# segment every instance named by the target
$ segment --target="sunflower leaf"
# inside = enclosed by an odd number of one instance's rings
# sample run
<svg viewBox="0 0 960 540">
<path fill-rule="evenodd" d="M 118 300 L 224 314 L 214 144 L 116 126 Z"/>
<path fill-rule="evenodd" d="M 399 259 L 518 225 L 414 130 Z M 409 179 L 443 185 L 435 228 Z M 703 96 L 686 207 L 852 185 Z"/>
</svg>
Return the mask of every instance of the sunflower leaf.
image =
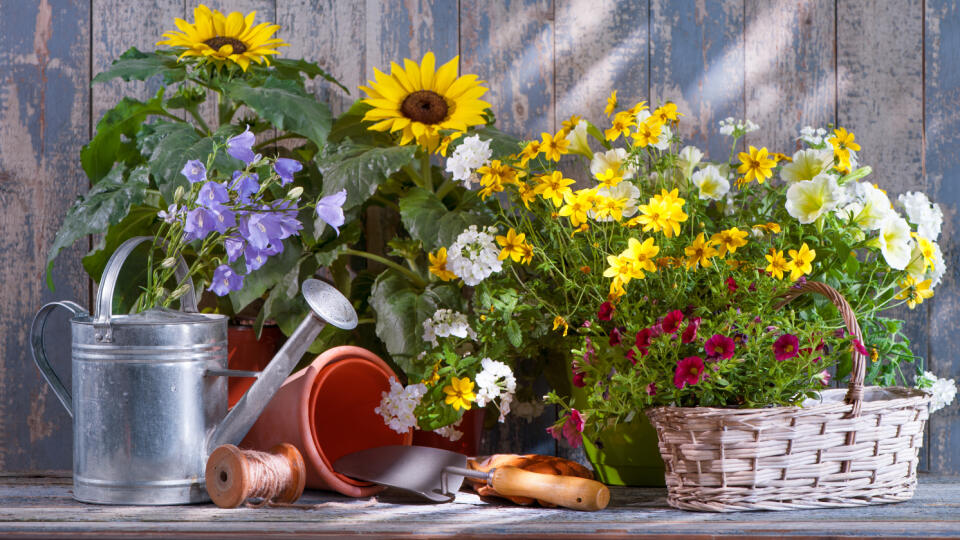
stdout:
<svg viewBox="0 0 960 540">
<path fill-rule="evenodd" d="M 95 137 L 81 149 L 81 165 L 92 183 L 97 183 L 111 171 L 118 156 L 130 152 L 133 147 L 132 141 L 146 119 L 152 115 L 163 115 L 168 114 L 163 105 L 163 91 L 162 87 L 153 98 L 146 102 L 139 101 L 125 97 L 113 108 L 107 111 L 98 123 Z"/>
<path fill-rule="evenodd" d="M 262 86 L 250 86 L 242 81 L 234 81 L 225 86 L 225 91 L 231 99 L 245 104 L 278 129 L 288 131 L 305 137 L 315 143 L 318 148 L 323 148 L 332 124 L 332 116 L 328 106 L 318 101 L 299 86 L 296 81 L 279 79 L 272 76 L 267 78 Z"/>
<path fill-rule="evenodd" d="M 346 188 L 348 197 L 343 209 L 347 210 L 365 202 L 388 177 L 413 161 L 417 146 L 393 146 L 384 148 L 355 143 L 347 137 L 339 146 L 329 149 L 318 160 L 318 165 L 324 177 L 323 186 L 323 195 L 330 195 Z"/>
<path fill-rule="evenodd" d="M 475 213 L 458 210 L 448 210 L 442 201 L 438 199 L 434 193 L 419 187 L 414 187 L 399 200 L 401 220 L 411 237 L 422 242 L 424 250 L 433 251 L 438 247 L 450 245 L 461 232 L 471 225 L 480 225 L 488 223 L 482 216 Z"/>
<path fill-rule="evenodd" d="M 126 81 L 136 80 L 144 81 L 156 76 L 162 76 L 164 85 L 167 85 L 184 80 L 186 76 L 186 65 L 178 62 L 175 56 L 158 52 L 145 53 L 132 46 L 112 63 L 110 68 L 98 74 L 93 78 L 92 82 L 97 83 L 107 82 L 115 78 L 120 78 Z"/>
<path fill-rule="evenodd" d="M 228 136 L 241 132 L 240 127 L 233 125 L 222 126 L 212 137 L 202 137 L 190 124 L 175 122 L 158 122 L 149 126 L 145 126 L 138 136 L 138 144 L 143 155 L 148 158 L 150 171 L 157 186 L 166 201 L 171 201 L 177 186 L 189 187 L 188 181 L 180 172 L 187 161 L 191 159 L 205 160 L 212 151 L 215 141 L 224 141 Z M 223 152 L 218 152 L 213 167 L 226 176 L 235 169 L 240 168 L 241 163 Z"/>
<path fill-rule="evenodd" d="M 301 73 L 311 79 L 319 76 L 328 81 L 336 85 L 349 95 L 350 90 L 317 64 L 303 59 L 295 59 L 275 58 L 270 61 L 277 73 L 275 74 L 282 79 L 298 79 Z"/>
</svg>

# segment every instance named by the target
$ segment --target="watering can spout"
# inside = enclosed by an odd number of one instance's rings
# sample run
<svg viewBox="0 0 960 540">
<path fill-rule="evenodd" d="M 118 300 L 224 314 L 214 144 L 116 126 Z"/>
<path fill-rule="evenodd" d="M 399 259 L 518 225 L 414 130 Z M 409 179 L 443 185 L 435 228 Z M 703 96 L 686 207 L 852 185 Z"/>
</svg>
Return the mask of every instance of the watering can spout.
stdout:
<svg viewBox="0 0 960 540">
<path fill-rule="evenodd" d="M 309 279 L 304 282 L 302 289 L 304 297 L 311 310 L 265 369 L 261 372 L 256 381 L 230 411 L 212 433 L 207 444 L 208 452 L 223 444 L 238 444 L 252 427 L 261 413 L 323 328 L 328 323 L 345 330 L 354 329 L 359 321 L 351 303 L 335 288 L 319 280 Z"/>
</svg>

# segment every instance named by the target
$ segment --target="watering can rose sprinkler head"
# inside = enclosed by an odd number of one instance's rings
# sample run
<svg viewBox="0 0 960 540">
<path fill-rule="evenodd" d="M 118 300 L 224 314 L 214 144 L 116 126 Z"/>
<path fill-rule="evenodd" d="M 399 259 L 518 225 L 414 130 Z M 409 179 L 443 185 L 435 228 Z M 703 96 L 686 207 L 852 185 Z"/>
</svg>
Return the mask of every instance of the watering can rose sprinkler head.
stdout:
<svg viewBox="0 0 960 540">
<path fill-rule="evenodd" d="M 345 330 L 351 330 L 358 325 L 357 313 L 348 299 L 334 287 L 320 280 L 307 279 L 302 286 L 303 295 L 311 310 L 253 384 L 213 432 L 207 444 L 208 452 L 223 444 L 238 444 L 254 424 L 261 413 L 326 324 Z"/>
</svg>

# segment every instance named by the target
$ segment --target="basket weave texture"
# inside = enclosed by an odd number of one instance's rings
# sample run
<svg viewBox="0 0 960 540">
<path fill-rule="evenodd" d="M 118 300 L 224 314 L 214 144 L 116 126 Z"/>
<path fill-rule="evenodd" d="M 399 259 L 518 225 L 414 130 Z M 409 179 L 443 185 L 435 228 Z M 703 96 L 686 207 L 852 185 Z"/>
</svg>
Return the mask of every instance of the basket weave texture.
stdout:
<svg viewBox="0 0 960 540">
<path fill-rule="evenodd" d="M 776 407 L 760 409 L 726 409 L 702 407 L 660 407 L 646 411 L 657 432 L 664 463 L 669 505 L 680 509 L 721 512 L 752 510 L 778 510 L 858 506 L 905 501 L 912 497 L 916 486 L 918 453 L 923 440 L 923 428 L 928 415 L 929 396 L 918 389 L 863 387 L 866 359 L 855 350 L 850 388 L 824 391 L 818 400 L 810 400 L 801 407 Z M 826 296 L 838 307 L 850 333 L 862 341 L 862 334 L 852 309 L 839 292 L 823 283 L 809 282 L 788 292 L 779 307 L 804 293 L 813 292 Z"/>
</svg>

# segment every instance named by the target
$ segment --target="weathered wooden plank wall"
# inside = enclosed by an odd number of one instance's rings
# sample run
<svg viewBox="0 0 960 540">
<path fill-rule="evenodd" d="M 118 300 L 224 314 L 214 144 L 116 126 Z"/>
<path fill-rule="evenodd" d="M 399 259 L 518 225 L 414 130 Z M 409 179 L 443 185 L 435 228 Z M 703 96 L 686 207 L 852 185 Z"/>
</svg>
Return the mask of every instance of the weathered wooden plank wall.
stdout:
<svg viewBox="0 0 960 540">
<path fill-rule="evenodd" d="M 863 144 L 862 161 L 873 165 L 877 180 L 895 195 L 913 189 L 927 190 L 944 205 L 946 219 L 941 245 L 953 270 L 959 263 L 953 233 L 957 230 L 960 168 L 955 159 L 960 137 L 960 11 L 954 0 L 737 0 L 523 0 L 462 2 L 457 0 L 217 0 L 207 4 L 224 11 L 257 9 L 258 19 L 278 21 L 290 46 L 283 54 L 317 61 L 352 89 L 372 77 L 374 66 L 388 71 L 390 62 L 434 51 L 440 62 L 459 54 L 461 71 L 478 73 L 487 83 L 500 127 L 526 138 L 557 129 L 559 122 L 578 112 L 601 124 L 608 92 L 618 88 L 621 102 L 674 100 L 685 115 L 681 133 L 714 156 L 725 156 L 730 149 L 717 132 L 717 122 L 728 116 L 751 118 L 762 127 L 744 141 L 790 152 L 800 126 L 839 123 L 851 128 Z M 158 0 L 144 4 L 117 0 L 0 0 L 0 200 L 3 204 L 0 275 L 0 473 L 70 469 L 69 418 L 52 397 L 29 360 L 27 328 L 35 309 L 52 298 L 89 299 L 89 286 L 78 261 L 86 246 L 78 246 L 57 264 L 55 295 L 44 288 L 41 278 L 45 252 L 70 200 L 87 187 L 77 156 L 102 113 L 123 95 L 144 98 L 157 90 L 156 84 L 114 83 L 89 87 L 90 78 L 131 45 L 150 49 L 175 16 L 189 18 L 198 0 Z M 960 283 L 952 269 L 932 301 L 912 317 L 909 330 L 917 349 L 938 374 L 960 378 L 960 362 L 952 355 L 958 344 L 953 322 L 960 312 Z M 934 415 L 924 458 L 932 472 L 960 474 L 960 406 Z M 549 412 L 537 423 L 502 426 L 488 437 L 487 449 L 548 452 L 553 448 L 539 433 L 552 417 Z M 310 87 L 338 113 L 345 111 L 357 96 L 315 80 Z M 67 353 L 53 360 L 65 368 Z"/>
</svg>

